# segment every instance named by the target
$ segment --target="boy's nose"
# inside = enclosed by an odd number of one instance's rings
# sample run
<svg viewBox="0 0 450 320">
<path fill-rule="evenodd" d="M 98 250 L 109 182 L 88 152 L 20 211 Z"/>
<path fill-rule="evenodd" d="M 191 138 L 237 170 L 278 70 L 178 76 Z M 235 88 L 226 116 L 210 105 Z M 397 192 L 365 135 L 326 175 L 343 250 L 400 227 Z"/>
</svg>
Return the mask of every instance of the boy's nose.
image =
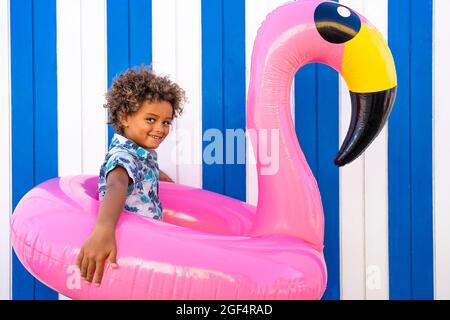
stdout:
<svg viewBox="0 0 450 320">
<path fill-rule="evenodd" d="M 155 132 L 158 133 L 162 133 L 164 132 L 164 128 L 162 123 L 156 123 L 155 128 Z"/>
</svg>

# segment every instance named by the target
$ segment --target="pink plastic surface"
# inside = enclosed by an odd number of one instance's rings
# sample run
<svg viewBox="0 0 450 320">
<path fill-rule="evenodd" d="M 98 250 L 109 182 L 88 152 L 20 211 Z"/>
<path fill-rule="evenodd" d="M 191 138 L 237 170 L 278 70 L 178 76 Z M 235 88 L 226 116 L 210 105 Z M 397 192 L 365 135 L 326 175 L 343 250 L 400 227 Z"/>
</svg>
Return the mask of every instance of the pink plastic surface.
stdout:
<svg viewBox="0 0 450 320">
<path fill-rule="evenodd" d="M 96 193 L 97 176 L 72 176 L 52 179 L 34 188 L 21 200 L 14 213 L 11 232 L 14 248 L 21 262 L 36 277 L 59 292 L 73 299 L 277 299 L 320 298 L 326 283 L 325 265 L 322 254 L 300 239 L 278 235 L 258 237 L 248 236 L 255 216 L 255 208 L 237 200 L 199 189 L 164 182 L 160 183 L 161 200 L 165 209 L 163 222 L 138 216 L 124 211 L 119 220 L 116 231 L 119 269 L 106 268 L 101 286 L 88 285 L 80 279 L 75 266 L 76 258 L 80 248 L 94 226 L 99 206 Z"/>
</svg>

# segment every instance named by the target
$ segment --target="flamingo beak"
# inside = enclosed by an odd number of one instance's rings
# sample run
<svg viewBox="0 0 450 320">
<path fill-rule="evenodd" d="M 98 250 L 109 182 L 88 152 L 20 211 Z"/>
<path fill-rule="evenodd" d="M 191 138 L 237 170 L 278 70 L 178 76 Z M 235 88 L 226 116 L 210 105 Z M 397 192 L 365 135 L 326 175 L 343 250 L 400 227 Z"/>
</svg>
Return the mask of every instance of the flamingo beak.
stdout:
<svg viewBox="0 0 450 320">
<path fill-rule="evenodd" d="M 334 161 L 337 166 L 342 166 L 349 163 L 358 157 L 371 143 L 381 131 L 389 116 L 395 100 L 397 89 L 397 81 L 394 61 L 391 53 L 384 39 L 376 29 L 366 23 L 362 23 L 360 32 L 355 37 L 344 44 L 344 50 L 342 66 L 342 75 L 346 82 L 350 91 L 352 110 L 351 120 L 349 129 L 342 145 Z"/>
</svg>

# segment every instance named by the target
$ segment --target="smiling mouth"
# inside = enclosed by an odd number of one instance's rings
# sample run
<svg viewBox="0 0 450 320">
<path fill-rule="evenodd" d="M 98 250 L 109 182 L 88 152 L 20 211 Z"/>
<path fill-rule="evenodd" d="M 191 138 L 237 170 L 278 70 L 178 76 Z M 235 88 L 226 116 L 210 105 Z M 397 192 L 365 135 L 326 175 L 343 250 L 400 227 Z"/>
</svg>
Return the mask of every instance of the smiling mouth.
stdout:
<svg viewBox="0 0 450 320">
<path fill-rule="evenodd" d="M 160 141 L 162 140 L 162 137 L 153 135 L 149 135 L 150 137 L 159 142 Z"/>
</svg>

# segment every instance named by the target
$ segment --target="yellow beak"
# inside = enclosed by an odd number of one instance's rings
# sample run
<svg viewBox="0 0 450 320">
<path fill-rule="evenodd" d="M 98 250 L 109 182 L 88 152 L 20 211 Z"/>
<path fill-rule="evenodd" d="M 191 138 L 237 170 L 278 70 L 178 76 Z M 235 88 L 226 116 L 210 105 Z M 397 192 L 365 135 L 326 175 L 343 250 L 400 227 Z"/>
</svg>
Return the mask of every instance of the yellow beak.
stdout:
<svg viewBox="0 0 450 320">
<path fill-rule="evenodd" d="M 388 118 L 395 100 L 397 89 L 397 79 L 394 61 L 391 53 L 384 39 L 378 31 L 366 23 L 362 23 L 361 28 L 356 36 L 344 44 L 344 50 L 341 74 L 347 83 L 350 92 L 352 107 L 352 117 L 348 132 L 334 162 L 339 166 L 343 166 L 358 157 L 370 144 L 380 132 Z"/>
<path fill-rule="evenodd" d="M 360 93 L 368 93 L 377 92 L 390 89 L 397 86 L 397 79 L 394 61 L 391 52 L 381 34 L 374 28 L 366 23 L 362 23 L 359 33 L 352 39 L 344 44 L 344 52 L 342 66 L 342 74 L 351 92 Z"/>
</svg>

